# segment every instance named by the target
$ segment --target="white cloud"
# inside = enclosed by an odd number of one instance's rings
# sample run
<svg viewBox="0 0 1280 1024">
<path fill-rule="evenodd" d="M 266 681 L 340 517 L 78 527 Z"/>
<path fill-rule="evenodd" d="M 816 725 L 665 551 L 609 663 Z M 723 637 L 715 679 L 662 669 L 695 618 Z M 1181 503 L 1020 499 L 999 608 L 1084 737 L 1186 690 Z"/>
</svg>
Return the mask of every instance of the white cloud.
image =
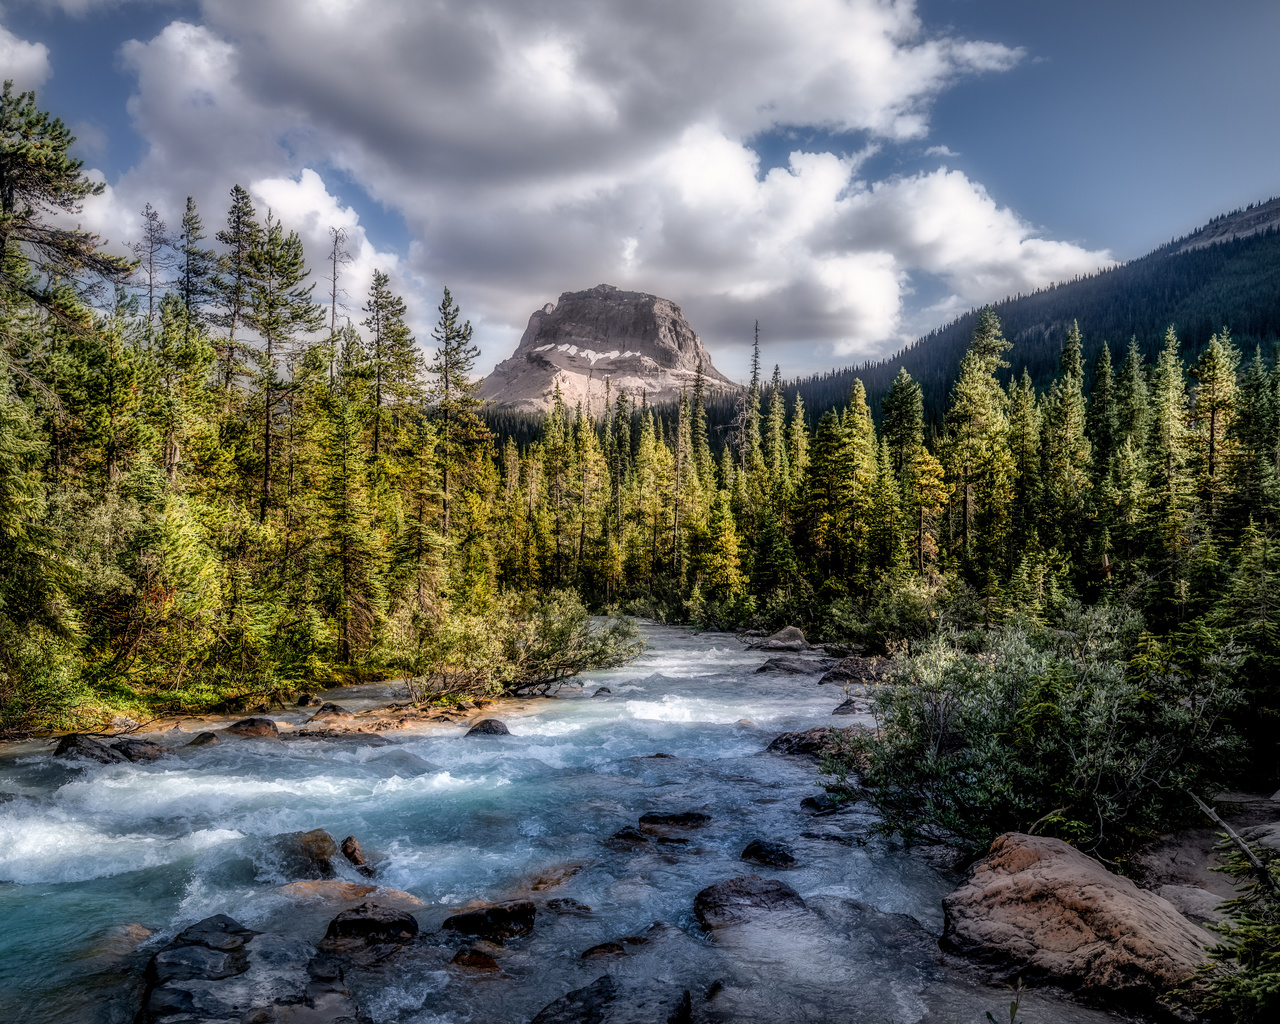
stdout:
<svg viewBox="0 0 1280 1024">
<path fill-rule="evenodd" d="M 899 345 L 920 323 L 911 305 L 912 274 L 933 274 L 952 291 L 935 309 L 961 307 L 1098 266 L 1108 255 L 1045 239 L 958 171 L 875 182 L 863 179 L 862 163 L 877 147 L 926 138 L 931 101 L 960 76 L 1003 71 L 1024 58 L 1020 50 L 926 32 L 911 0 L 654 0 L 568 0 L 532 6 L 519 0 L 276 0 L 203 0 L 201 23 L 174 21 L 151 40 L 127 43 L 121 56 L 139 83 L 128 110 L 148 149 L 139 165 L 119 178 L 94 215 L 114 238 L 125 237 L 147 200 L 175 219 L 187 194 L 196 195 L 210 224 L 220 218 L 233 182 L 253 183 L 254 194 L 303 234 L 319 275 L 329 227 L 347 217 L 360 233 L 360 257 L 348 275 L 369 274 L 377 259 L 353 211 L 334 198 L 324 180 L 333 168 L 404 219 L 416 242 L 395 271 L 421 321 L 430 320 L 441 284 L 449 283 L 476 324 L 488 365 L 505 356 L 531 311 L 564 291 L 607 282 L 661 293 L 679 302 L 712 347 L 738 366 L 756 316 L 774 337 L 796 342 L 800 370 L 837 354 L 877 354 Z M 867 150 L 854 156 L 799 151 L 764 175 L 748 141 L 760 132 L 792 127 L 867 135 Z"/>
<path fill-rule="evenodd" d="M 48 47 L 41 43 L 34 43 L 21 39 L 0 24 L 0 78 L 13 80 L 15 90 L 20 91 L 36 89 L 43 85 L 51 73 Z"/>
</svg>

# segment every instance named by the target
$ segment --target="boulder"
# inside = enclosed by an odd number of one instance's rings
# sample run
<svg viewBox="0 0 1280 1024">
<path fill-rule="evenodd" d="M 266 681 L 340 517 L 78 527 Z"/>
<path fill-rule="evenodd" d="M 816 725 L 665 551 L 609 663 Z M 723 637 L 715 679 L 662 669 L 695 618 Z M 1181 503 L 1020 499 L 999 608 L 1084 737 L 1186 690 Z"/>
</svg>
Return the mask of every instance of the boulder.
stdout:
<svg viewBox="0 0 1280 1024">
<path fill-rule="evenodd" d="M 221 741 L 216 733 L 211 731 L 202 731 L 194 736 L 187 746 L 219 745 Z"/>
<path fill-rule="evenodd" d="M 849 730 L 830 726 L 820 726 L 802 732 L 784 733 L 776 737 L 766 748 L 768 752 L 782 754 L 820 756 L 833 752 L 837 744 Z"/>
<path fill-rule="evenodd" d="M 401 909 L 382 905 L 376 902 L 366 902 L 354 908 L 341 912 L 330 922 L 325 936 L 325 940 L 361 939 L 368 945 L 392 943 L 402 944 L 416 937 L 419 930 L 418 923 L 411 913 Z"/>
<path fill-rule="evenodd" d="M 461 947 L 450 962 L 452 965 L 473 970 L 496 972 L 501 969 L 498 963 L 490 954 L 468 947 Z"/>
<path fill-rule="evenodd" d="M 274 721 L 268 718 L 252 717 L 237 721 L 223 730 L 224 734 L 245 738 L 275 738 L 279 737 L 279 731 Z"/>
<path fill-rule="evenodd" d="M 382 905 L 394 904 L 404 907 L 420 908 L 425 905 L 422 900 L 405 891 L 365 884 L 330 879 L 297 881 L 277 887 L 273 892 L 300 901 L 317 901 L 336 905 L 360 903 L 372 896 Z"/>
<path fill-rule="evenodd" d="M 753 839 L 743 851 L 741 855 L 742 860 L 778 868 L 791 868 L 796 866 L 797 862 L 790 848 L 781 842 Z"/>
<path fill-rule="evenodd" d="M 374 873 L 374 869 L 368 863 L 360 843 L 355 836 L 347 836 L 342 841 L 340 845 L 341 852 L 347 861 L 357 868 L 361 874 L 371 877 Z"/>
<path fill-rule="evenodd" d="M 605 974 L 590 985 L 574 990 L 549 1004 L 533 1018 L 532 1024 L 691 1024 L 694 1018 L 690 991 L 656 978 L 640 978 Z"/>
<path fill-rule="evenodd" d="M 851 656 L 843 658 L 828 670 L 819 681 L 820 685 L 831 683 L 842 685 L 873 684 L 881 681 L 886 674 L 890 663 L 887 658 Z"/>
<path fill-rule="evenodd" d="M 515 900 L 490 904 L 486 906 L 458 913 L 443 921 L 442 927 L 462 934 L 473 935 L 499 943 L 504 939 L 525 935 L 531 932 L 534 925 L 536 910 L 534 903 L 528 900 Z"/>
<path fill-rule="evenodd" d="M 1239 832 L 1242 839 L 1251 844 L 1261 846 L 1274 853 L 1280 853 L 1280 822 L 1274 822 L 1245 828 Z"/>
<path fill-rule="evenodd" d="M 317 698 L 314 698 L 312 695 L 303 693 L 298 699 L 296 703 L 297 707 L 306 707 L 318 702 Z"/>
<path fill-rule="evenodd" d="M 781 881 L 751 875 L 738 877 L 706 887 L 696 895 L 694 905 L 695 914 L 706 929 L 713 930 L 745 921 L 761 912 L 768 912 L 805 909 L 805 903 L 795 890 Z"/>
<path fill-rule="evenodd" d="M 810 650 L 811 646 L 806 640 L 804 634 L 798 627 L 788 626 L 757 642 L 749 645 L 748 649 L 753 650 L 775 652 L 798 652 Z"/>
<path fill-rule="evenodd" d="M 605 974 L 592 984 L 570 992 L 544 1007 L 533 1019 L 532 1024 L 599 1024 L 608 1019 L 617 996 L 617 986 L 611 975 Z"/>
<path fill-rule="evenodd" d="M 822 664 L 815 661 L 797 658 L 773 657 L 768 659 L 754 671 L 758 674 L 767 673 L 789 675 L 812 675 L 822 670 Z"/>
<path fill-rule="evenodd" d="M 284 876 L 293 879 L 331 879 L 335 873 L 333 862 L 339 851 L 331 835 L 320 828 L 307 832 L 288 833 L 275 836 L 271 842 L 271 853 L 274 864 Z"/>
<path fill-rule="evenodd" d="M 72 733 L 62 737 L 54 752 L 54 756 L 61 757 L 79 756 L 105 764 L 125 762 L 127 759 L 123 753 L 95 738 L 86 734 Z"/>
<path fill-rule="evenodd" d="M 509 735 L 509 730 L 505 723 L 496 719 L 482 719 L 474 724 L 465 735 Z"/>
<path fill-rule="evenodd" d="M 592 695 L 593 697 L 597 697 L 605 695 L 610 695 L 612 692 L 610 688 L 602 686 L 597 689 Z"/>
<path fill-rule="evenodd" d="M 1202 925 L 1216 925 L 1226 920 L 1227 915 L 1219 909 L 1224 899 L 1217 894 L 1196 886 L 1173 884 L 1164 884 L 1156 890 L 1157 894 L 1170 902 L 1178 912 L 1195 923 Z"/>
<path fill-rule="evenodd" d="M 330 701 L 322 704 L 309 721 L 309 723 L 330 721 L 353 720 L 355 715 L 338 704 Z"/>
<path fill-rule="evenodd" d="M 545 905 L 546 909 L 558 915 L 579 916 L 583 917 L 592 915 L 592 908 L 572 898 L 566 897 L 561 897 L 548 900 Z"/>
<path fill-rule="evenodd" d="M 582 953 L 580 959 L 589 960 L 606 959 L 625 956 L 627 952 L 619 942 L 603 942 L 589 948 Z"/>
<path fill-rule="evenodd" d="M 620 852 L 632 852 L 649 847 L 651 843 L 651 838 L 635 827 L 627 826 L 602 841 L 604 845 Z"/>
<path fill-rule="evenodd" d="M 852 715 L 861 713 L 862 707 L 852 698 L 848 698 L 833 710 L 832 715 Z"/>
<path fill-rule="evenodd" d="M 823 794 L 803 798 L 801 802 L 801 809 L 813 814 L 828 814 L 833 813 L 841 808 L 843 804 L 824 792 Z"/>
<path fill-rule="evenodd" d="M 641 827 L 668 827 L 689 828 L 701 826 L 709 822 L 712 818 L 705 813 L 693 811 L 671 813 L 651 812 L 643 814 L 638 820 Z"/>
<path fill-rule="evenodd" d="M 136 762 L 156 760 L 162 757 L 166 751 L 164 747 L 157 743 L 152 741 L 132 739 L 123 739 L 113 742 L 112 747 L 124 756 L 129 761 Z"/>
<path fill-rule="evenodd" d="M 1168 900 L 1106 870 L 1102 865 L 1057 839 L 1008 832 L 996 839 L 987 855 L 975 864 L 967 881 L 943 901 L 946 918 L 943 947 L 1014 975 L 1055 984 L 1110 1005 L 1153 1010 L 1163 994 L 1190 978 L 1206 960 L 1205 947 L 1212 937 L 1183 917 Z"/>
</svg>

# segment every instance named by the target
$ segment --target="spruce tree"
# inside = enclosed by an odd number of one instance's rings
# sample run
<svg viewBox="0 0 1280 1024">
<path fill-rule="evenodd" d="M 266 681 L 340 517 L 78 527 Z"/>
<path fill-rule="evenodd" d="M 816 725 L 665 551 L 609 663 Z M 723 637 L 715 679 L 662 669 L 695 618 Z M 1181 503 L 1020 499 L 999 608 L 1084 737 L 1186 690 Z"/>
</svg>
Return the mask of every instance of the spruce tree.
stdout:
<svg viewBox="0 0 1280 1024">
<path fill-rule="evenodd" d="M 917 450 L 923 443 L 923 398 L 921 389 L 904 367 L 900 368 L 882 402 L 883 425 L 882 434 L 889 447 L 895 476 L 900 479 L 914 459 Z"/>
<path fill-rule="evenodd" d="M 174 259 L 170 249 L 175 241 L 169 234 L 165 223 L 149 201 L 142 212 L 142 231 L 139 240 L 130 244 L 137 266 L 136 273 L 142 275 L 147 302 L 147 323 L 154 326 L 157 309 L 157 301 L 168 288 L 170 274 L 174 267 Z"/>
<path fill-rule="evenodd" d="M 1119 425 L 1117 406 L 1116 385 L 1109 345 L 1104 342 L 1094 365 L 1092 386 L 1087 411 L 1087 434 L 1092 450 L 1092 459 L 1095 486 L 1100 485 L 1109 474 L 1116 448 Z"/>
<path fill-rule="evenodd" d="M 1223 465 L 1229 455 L 1227 437 L 1235 411 L 1237 396 L 1238 351 L 1225 328 L 1220 334 L 1214 334 L 1190 374 L 1197 381 L 1192 394 L 1191 417 L 1200 461 L 1201 493 L 1207 497 L 1211 520 L 1216 522 L 1225 487 Z"/>
<path fill-rule="evenodd" d="M 186 328 L 189 333 L 196 332 L 203 322 L 203 308 L 215 295 L 215 275 L 218 259 L 214 251 L 199 246 L 205 237 L 202 221 L 193 198 L 188 196 L 177 241 L 178 251 L 178 293 L 183 303 Z"/>
<path fill-rule="evenodd" d="M 220 274 L 214 279 L 213 286 L 222 310 L 211 319 L 228 332 L 222 349 L 222 376 L 224 391 L 230 392 L 236 375 L 242 368 L 239 357 L 241 342 L 237 331 L 249 325 L 256 277 L 255 254 L 261 246 L 261 228 L 256 219 L 256 212 L 248 192 L 237 184 L 231 191 L 231 204 L 225 228 L 217 233 L 217 239 L 227 250 L 220 260 Z"/>
<path fill-rule="evenodd" d="M 1047 546 L 1055 546 L 1076 559 L 1083 553 L 1087 540 L 1091 485 L 1091 446 L 1086 434 L 1086 406 L 1083 390 L 1083 372 L 1081 358 L 1081 338 L 1077 324 L 1072 325 L 1063 348 L 1059 373 L 1046 399 L 1043 419 L 1042 502 L 1043 536 Z"/>
<path fill-rule="evenodd" d="M 1038 519 L 1041 497 L 1042 419 L 1040 406 L 1029 372 L 1024 368 L 1021 378 L 1011 383 L 1009 392 L 1010 448 L 1013 462 L 1014 484 L 1012 512 L 1013 554 L 1016 558 L 1027 550 L 1038 546 Z"/>
<path fill-rule="evenodd" d="M 372 455 L 376 460 L 383 449 L 384 439 L 396 429 L 395 409 L 412 401 L 419 393 L 422 361 L 405 320 L 407 310 L 404 300 L 390 291 L 388 274 L 376 270 L 365 307 L 367 317 L 363 322 L 370 332 L 367 371 L 369 377 L 373 410 Z"/>
<path fill-rule="evenodd" d="M 1139 449 L 1145 447 L 1149 435 L 1150 423 L 1150 402 L 1146 371 L 1143 365 L 1143 357 L 1135 339 L 1131 339 L 1126 356 L 1117 376 L 1115 401 L 1117 428 L 1115 443 L 1117 447 L 1126 439 L 1130 439 Z"/>
</svg>

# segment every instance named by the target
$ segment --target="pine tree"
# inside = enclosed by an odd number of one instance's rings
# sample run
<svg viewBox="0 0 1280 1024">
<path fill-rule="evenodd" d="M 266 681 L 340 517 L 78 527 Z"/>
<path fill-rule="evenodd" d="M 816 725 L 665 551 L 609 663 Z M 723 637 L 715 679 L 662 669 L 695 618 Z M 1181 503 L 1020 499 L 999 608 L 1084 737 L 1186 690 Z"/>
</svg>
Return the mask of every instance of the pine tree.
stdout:
<svg viewBox="0 0 1280 1024">
<path fill-rule="evenodd" d="M 1225 327 L 1220 334 L 1213 335 L 1190 375 L 1197 381 L 1192 395 L 1191 416 L 1201 469 L 1201 493 L 1207 497 L 1211 521 L 1216 521 L 1221 504 L 1224 487 L 1223 465 L 1230 453 L 1226 441 L 1236 407 L 1239 354 Z"/>
<path fill-rule="evenodd" d="M 1115 402 L 1117 422 L 1115 441 L 1117 448 L 1125 439 L 1129 439 L 1140 449 L 1146 445 L 1150 430 L 1150 404 L 1148 384 L 1142 356 L 1135 339 L 1131 339 L 1128 350 L 1117 377 Z"/>
<path fill-rule="evenodd" d="M 1239 452 L 1229 468 L 1231 511 L 1228 520 L 1238 523 L 1247 522 L 1251 515 L 1257 523 L 1273 523 L 1277 514 L 1277 457 L 1280 452 L 1280 398 L 1259 347 L 1240 381 L 1235 411 L 1228 429 L 1229 444 Z"/>
<path fill-rule="evenodd" d="M 1043 536 L 1048 546 L 1055 546 L 1076 559 L 1083 553 L 1087 540 L 1091 484 L 1091 446 L 1086 434 L 1086 406 L 1083 390 L 1083 373 L 1081 359 L 1081 339 L 1077 324 L 1072 325 L 1063 348 L 1059 376 L 1055 380 L 1046 399 L 1043 419 L 1042 500 Z"/>
<path fill-rule="evenodd" d="M 1109 345 L 1104 343 L 1095 362 L 1093 373 L 1093 383 L 1088 405 L 1086 434 L 1091 445 L 1095 487 L 1101 484 L 1109 475 L 1115 453 L 1119 428 L 1116 388 Z"/>
<path fill-rule="evenodd" d="M 900 368 L 889 390 L 882 401 L 883 425 L 882 433 L 891 453 L 893 469 L 896 477 L 901 480 L 923 442 L 923 396 L 919 386 L 904 368 Z"/>
<path fill-rule="evenodd" d="M 225 229 L 217 233 L 217 240 L 228 249 L 220 261 L 221 273 L 214 279 L 213 286 L 222 310 L 212 320 L 228 332 L 222 354 L 222 375 L 224 390 L 230 392 L 235 376 L 241 369 L 237 331 L 242 327 L 249 326 L 256 272 L 254 256 L 262 245 L 262 230 L 256 219 L 256 212 L 248 192 L 237 184 L 231 191 L 232 200 Z"/>
<path fill-rule="evenodd" d="M 722 489 L 717 492 L 711 507 L 706 548 L 701 559 L 702 567 L 701 579 L 703 592 L 710 597 L 718 599 L 728 599 L 744 593 L 744 581 L 739 562 L 739 543 L 731 507 L 729 491 Z"/>
<path fill-rule="evenodd" d="M 376 270 L 365 308 L 368 317 L 362 322 L 370 330 L 368 371 L 373 409 L 372 455 L 376 460 L 382 450 L 385 436 L 393 433 L 396 425 L 394 409 L 418 397 L 422 361 L 405 320 L 407 310 L 403 299 L 390 292 L 388 275 Z"/>
<path fill-rule="evenodd" d="M 188 196 L 177 241 L 178 249 L 178 292 L 183 303 L 186 328 L 189 333 L 197 331 L 203 323 L 203 307 L 215 296 L 215 276 L 218 260 L 217 255 L 211 250 L 201 247 L 199 243 L 204 240 L 204 227 L 193 198 Z"/>
<path fill-rule="evenodd" d="M 1012 514 L 1013 551 L 1017 556 L 1038 545 L 1038 530 L 1037 521 L 1041 498 L 1042 417 L 1036 393 L 1029 372 L 1024 368 L 1021 378 L 1010 384 L 1009 396 L 1010 414 L 1010 449 L 1013 461 L 1014 483 Z"/>
<path fill-rule="evenodd" d="M 1151 512 L 1169 569 L 1165 577 L 1175 600 L 1180 600 L 1184 582 L 1181 565 L 1189 544 L 1187 515 L 1192 499 L 1192 488 L 1187 466 L 1189 460 L 1187 418 L 1188 412 L 1184 368 L 1179 356 L 1179 342 L 1171 326 L 1166 333 L 1165 346 L 1155 366 L 1150 393 L 1150 431 L 1146 452 L 1146 460 L 1151 470 Z"/>
<path fill-rule="evenodd" d="M 785 396 L 783 392 L 780 367 L 775 364 L 770 391 L 766 423 L 764 451 L 772 488 L 776 493 L 780 488 L 789 488 L 790 469 L 787 450 Z"/>
<path fill-rule="evenodd" d="M 147 323 L 154 325 L 157 308 L 157 300 L 169 286 L 169 275 L 174 268 L 174 260 L 170 249 L 175 241 L 169 234 L 165 222 L 148 201 L 142 212 L 142 237 L 129 246 L 137 261 L 137 271 L 145 280 L 144 288 L 147 299 Z"/>
<path fill-rule="evenodd" d="M 459 470 L 466 458 L 469 447 L 486 439 L 488 434 L 477 413 L 482 403 L 477 395 L 481 381 L 469 377 L 480 349 L 472 343 L 472 328 L 469 320 L 462 322 L 460 308 L 446 287 L 438 310 L 438 322 L 431 334 L 438 347 L 426 372 L 432 380 L 428 394 L 438 426 L 437 456 L 442 476 L 442 533 L 447 540 L 450 536 L 453 498 Z"/>
<path fill-rule="evenodd" d="M 279 374 L 279 358 L 294 355 L 293 347 L 298 333 L 318 331 L 323 323 L 323 310 L 310 300 L 314 285 L 302 285 L 309 275 L 300 238 L 296 232 L 285 233 L 281 223 L 269 213 L 265 225 L 249 258 L 253 275 L 246 320 L 260 335 L 263 347 L 259 357 L 260 370 L 258 381 L 262 404 L 262 483 L 259 519 L 265 522 L 272 499 L 273 461 L 273 429 L 278 397 L 290 384 Z"/>
<path fill-rule="evenodd" d="M 706 394 L 705 377 L 700 360 L 696 367 L 690 405 L 690 438 L 693 466 L 700 484 L 707 489 L 714 489 L 716 485 L 712 455 L 709 442 L 705 403 Z"/>
</svg>

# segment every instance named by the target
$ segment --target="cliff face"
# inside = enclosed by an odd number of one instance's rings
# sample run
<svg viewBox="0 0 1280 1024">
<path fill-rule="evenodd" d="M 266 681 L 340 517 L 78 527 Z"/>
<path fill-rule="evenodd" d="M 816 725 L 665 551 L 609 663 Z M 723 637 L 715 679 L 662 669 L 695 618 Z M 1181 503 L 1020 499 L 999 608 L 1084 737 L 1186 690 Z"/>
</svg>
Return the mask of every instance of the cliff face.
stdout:
<svg viewBox="0 0 1280 1024">
<path fill-rule="evenodd" d="M 653 405 L 677 399 L 682 389 L 691 388 L 699 361 L 709 389 L 734 390 L 740 388 L 712 367 L 710 356 L 674 302 L 645 293 L 623 291 L 606 284 L 584 291 L 563 293 L 557 303 L 534 312 L 515 352 L 486 377 L 480 395 L 500 406 L 535 411 L 549 409 L 558 383 L 565 403 L 597 414 L 603 410 L 606 379 L 613 397 L 621 391 L 638 404 L 643 396 Z"/>
</svg>

